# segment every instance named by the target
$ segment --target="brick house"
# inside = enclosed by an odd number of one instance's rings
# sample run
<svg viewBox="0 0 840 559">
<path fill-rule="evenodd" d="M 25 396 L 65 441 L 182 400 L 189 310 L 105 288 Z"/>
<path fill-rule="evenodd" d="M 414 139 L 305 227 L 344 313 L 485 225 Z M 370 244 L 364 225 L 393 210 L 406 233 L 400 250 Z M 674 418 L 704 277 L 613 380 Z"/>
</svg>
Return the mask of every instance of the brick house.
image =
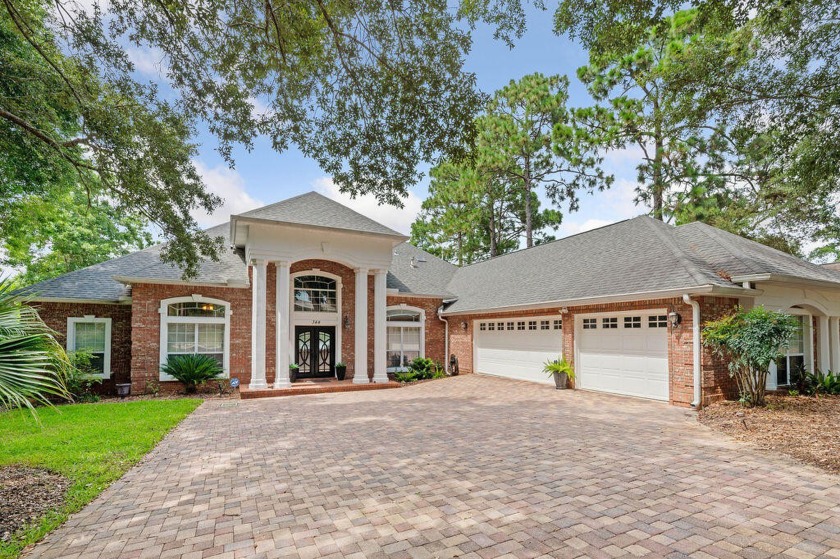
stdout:
<svg viewBox="0 0 840 559">
<path fill-rule="evenodd" d="M 219 262 L 204 262 L 195 278 L 183 282 L 180 271 L 160 261 L 160 245 L 30 286 L 24 292 L 36 302 L 45 321 L 63 337 L 69 350 L 84 347 L 92 350 L 107 386 L 130 382 L 135 393 L 146 391 L 153 384 L 175 390 L 179 385 L 159 370 L 171 355 L 205 352 L 219 360 L 226 376 L 235 377 L 251 390 L 287 387 L 290 363 L 298 363 L 300 377 L 334 377 L 337 362 L 345 362 L 352 383 L 380 383 L 420 355 L 444 363 L 454 356 L 462 373 L 479 373 L 543 383 L 551 382 L 542 372 L 543 361 L 563 354 L 575 367 L 578 388 L 667 401 L 676 405 L 698 405 L 733 394 L 734 387 L 723 364 L 699 344 L 701 324 L 738 306 L 762 305 L 798 316 L 801 328 L 781 361 L 771 367 L 767 388 L 785 386 L 795 368 L 840 370 L 840 271 L 824 268 L 701 223 L 673 227 L 643 216 L 459 268 L 408 244 L 406 237 L 319 194 L 309 193 L 239 215 L 208 232 L 224 238 L 227 247 Z"/>
</svg>

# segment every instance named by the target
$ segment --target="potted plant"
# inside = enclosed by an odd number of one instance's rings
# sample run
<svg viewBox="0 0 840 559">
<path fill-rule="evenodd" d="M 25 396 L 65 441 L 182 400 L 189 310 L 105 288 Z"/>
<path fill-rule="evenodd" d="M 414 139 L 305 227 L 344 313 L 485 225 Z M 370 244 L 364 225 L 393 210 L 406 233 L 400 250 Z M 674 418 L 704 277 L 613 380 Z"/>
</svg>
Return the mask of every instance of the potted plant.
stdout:
<svg viewBox="0 0 840 559">
<path fill-rule="evenodd" d="M 341 381 L 345 380 L 346 374 L 346 364 L 343 362 L 338 362 L 335 366 L 337 380 Z"/>
<path fill-rule="evenodd" d="M 564 356 L 558 359 L 546 361 L 543 370 L 550 376 L 552 376 L 555 382 L 556 389 L 566 389 L 569 380 L 574 380 L 575 376 L 573 368 L 566 360 Z"/>
<path fill-rule="evenodd" d="M 292 383 L 296 382 L 299 365 L 295 363 L 291 363 L 289 366 L 289 381 Z"/>
</svg>

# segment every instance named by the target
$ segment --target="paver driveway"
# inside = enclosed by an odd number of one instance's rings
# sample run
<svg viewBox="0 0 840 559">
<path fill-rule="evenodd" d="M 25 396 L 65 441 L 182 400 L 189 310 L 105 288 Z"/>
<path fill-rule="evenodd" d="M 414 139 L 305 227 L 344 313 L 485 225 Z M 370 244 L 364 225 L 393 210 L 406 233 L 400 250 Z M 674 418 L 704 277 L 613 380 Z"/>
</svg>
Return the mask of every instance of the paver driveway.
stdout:
<svg viewBox="0 0 840 559">
<path fill-rule="evenodd" d="M 235 408 L 210 399 L 168 436 L 148 458 L 33 550 L 32 557 L 467 557 L 613 557 L 627 555 L 718 557 L 840 557 L 840 479 L 780 457 L 746 451 L 697 424 L 689 411 L 660 404 L 484 377 L 466 376 L 394 390 L 238 402 Z"/>
</svg>

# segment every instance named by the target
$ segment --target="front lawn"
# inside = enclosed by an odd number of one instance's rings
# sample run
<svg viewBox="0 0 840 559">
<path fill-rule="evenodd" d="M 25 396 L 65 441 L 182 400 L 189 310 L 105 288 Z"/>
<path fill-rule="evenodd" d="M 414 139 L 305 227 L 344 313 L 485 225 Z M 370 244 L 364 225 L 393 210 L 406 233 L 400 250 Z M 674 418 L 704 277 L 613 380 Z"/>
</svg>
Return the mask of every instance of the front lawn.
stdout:
<svg viewBox="0 0 840 559">
<path fill-rule="evenodd" d="M 65 521 L 68 515 L 82 508 L 144 456 L 176 425 L 201 404 L 199 399 L 182 399 L 178 400 L 152 400 L 71 405 L 61 406 L 55 409 L 39 409 L 40 426 L 29 412 L 19 410 L 0 414 L 0 467 L 18 464 L 50 470 L 67 478 L 69 485 L 63 505 L 44 516 L 40 522 L 21 531 L 8 542 L 0 542 L 0 558 L 17 557 L 24 547 L 39 540 L 47 533 Z"/>
<path fill-rule="evenodd" d="M 818 398 L 805 396 L 791 396 L 773 394 L 767 396 L 767 407 L 746 408 L 735 402 L 718 402 L 704 408 L 699 415 L 701 423 L 747 443 L 751 443 L 763 449 L 785 454 L 833 473 L 840 473 L 840 396 L 822 396 Z"/>
</svg>

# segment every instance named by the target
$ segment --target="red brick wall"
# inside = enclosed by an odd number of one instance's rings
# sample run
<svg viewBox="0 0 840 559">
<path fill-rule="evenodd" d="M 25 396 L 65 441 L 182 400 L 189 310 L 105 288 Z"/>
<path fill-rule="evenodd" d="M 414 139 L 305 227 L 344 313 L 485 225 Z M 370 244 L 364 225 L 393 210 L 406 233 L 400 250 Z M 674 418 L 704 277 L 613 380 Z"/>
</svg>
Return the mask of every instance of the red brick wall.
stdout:
<svg viewBox="0 0 840 559">
<path fill-rule="evenodd" d="M 104 393 L 115 393 L 114 384 L 130 382 L 131 370 L 131 338 L 132 332 L 131 305 L 78 303 L 64 303 L 42 302 L 34 305 L 37 309 L 40 316 L 49 327 L 56 331 L 58 340 L 66 349 L 67 321 L 68 317 L 82 317 L 90 314 L 98 318 L 111 318 L 111 379 L 103 382 L 100 389 Z"/>
<path fill-rule="evenodd" d="M 131 366 L 132 376 L 132 392 L 136 394 L 145 392 L 150 381 L 159 382 L 160 374 L 160 302 L 164 299 L 200 294 L 201 296 L 223 300 L 231 304 L 230 329 L 230 370 L 231 378 L 238 378 L 243 386 L 250 382 L 251 370 L 251 290 L 243 288 L 145 284 L 134 284 L 132 288 L 131 322 L 132 334 Z M 173 390 L 180 389 L 181 384 L 177 382 L 161 383 L 161 390 Z"/>
<path fill-rule="evenodd" d="M 425 313 L 425 357 L 430 358 L 446 367 L 448 361 L 445 354 L 445 324 L 437 317 L 437 312 L 442 303 L 442 299 L 425 298 L 398 295 L 387 297 L 387 306 L 396 306 L 401 304 L 422 309 Z M 369 340 L 369 344 L 373 344 L 372 336 Z M 372 352 L 370 358 L 373 359 Z"/>
<path fill-rule="evenodd" d="M 669 399 L 672 404 L 688 406 L 693 398 L 693 354 L 692 331 L 693 327 L 692 310 L 681 298 L 665 299 L 569 307 L 567 313 L 562 315 L 563 323 L 563 351 L 568 361 L 574 365 L 574 330 L 575 316 L 583 314 L 660 309 L 677 312 L 683 317 L 679 327 L 668 327 L 668 348 L 670 395 Z M 503 320 L 508 318 L 560 314 L 560 307 L 549 307 L 540 309 L 491 314 L 450 316 L 450 352 L 458 356 L 461 374 L 473 372 L 473 321 L 477 319 L 498 319 Z M 703 374 L 702 384 L 705 403 L 725 397 L 732 397 L 736 391 L 725 364 L 704 348 L 701 358 Z M 718 317 L 738 304 L 736 299 L 700 297 L 702 322 Z M 466 321 L 466 330 L 460 326 Z"/>
</svg>

